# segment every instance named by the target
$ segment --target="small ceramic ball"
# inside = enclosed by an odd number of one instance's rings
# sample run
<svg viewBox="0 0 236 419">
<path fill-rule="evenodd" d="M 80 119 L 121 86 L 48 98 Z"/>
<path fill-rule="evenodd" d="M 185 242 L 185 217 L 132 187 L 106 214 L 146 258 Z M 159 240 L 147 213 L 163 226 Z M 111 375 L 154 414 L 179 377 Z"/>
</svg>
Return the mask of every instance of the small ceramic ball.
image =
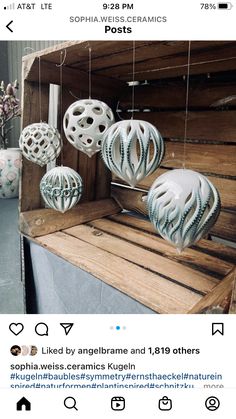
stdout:
<svg viewBox="0 0 236 419">
<path fill-rule="evenodd" d="M 21 134 L 19 141 L 19 146 L 21 150 L 24 157 L 30 161 L 39 165 L 43 166 L 56 159 L 59 155 L 61 151 L 62 147 L 62 141 L 59 133 L 57 129 L 47 124 L 47 123 L 42 122 L 32 124 L 24 128 Z"/>
<path fill-rule="evenodd" d="M 77 204 L 81 197 L 82 193 L 82 180 L 80 176 L 77 172 L 72 169 L 68 167 L 60 166 L 62 167 L 56 167 L 47 172 L 43 177 L 40 183 L 40 191 L 43 198 L 45 202 L 49 207 L 54 209 L 63 213 L 70 209 Z"/>
<path fill-rule="evenodd" d="M 114 122 L 114 116 L 112 110 L 102 101 L 91 99 L 87 99 L 85 100 L 80 100 L 73 103 L 67 110 L 65 114 L 63 123 L 65 135 L 68 141 L 77 149 L 85 153 L 91 158 L 96 153 L 101 150 L 102 139 L 107 130 Z"/>
</svg>

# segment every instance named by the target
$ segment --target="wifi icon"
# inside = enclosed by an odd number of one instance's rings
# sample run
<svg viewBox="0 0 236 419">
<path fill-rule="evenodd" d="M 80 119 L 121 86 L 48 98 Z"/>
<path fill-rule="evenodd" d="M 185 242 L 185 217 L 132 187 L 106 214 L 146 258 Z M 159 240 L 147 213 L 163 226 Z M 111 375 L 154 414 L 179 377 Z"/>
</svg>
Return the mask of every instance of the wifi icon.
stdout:
<svg viewBox="0 0 236 419">
<path fill-rule="evenodd" d="M 4 10 L 11 10 L 15 9 L 15 3 L 12 3 L 4 7 Z"/>
</svg>

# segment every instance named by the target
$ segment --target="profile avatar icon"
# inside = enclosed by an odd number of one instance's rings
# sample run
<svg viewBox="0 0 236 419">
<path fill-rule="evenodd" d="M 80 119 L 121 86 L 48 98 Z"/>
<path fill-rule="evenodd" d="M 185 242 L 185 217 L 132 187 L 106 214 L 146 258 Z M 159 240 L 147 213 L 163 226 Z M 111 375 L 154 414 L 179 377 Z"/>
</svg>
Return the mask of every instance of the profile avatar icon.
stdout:
<svg viewBox="0 0 236 419">
<path fill-rule="evenodd" d="M 25 345 L 22 345 L 21 348 L 21 354 L 22 356 L 26 356 L 29 355 L 30 349 L 30 347 Z"/>
<path fill-rule="evenodd" d="M 17 345 L 13 345 L 10 349 L 10 351 L 13 356 L 17 356 L 21 354 L 21 347 Z"/>
<path fill-rule="evenodd" d="M 34 345 L 32 345 L 31 348 L 30 354 L 31 356 L 35 356 L 37 354 L 38 350 L 38 348 Z"/>
<path fill-rule="evenodd" d="M 214 411 L 218 409 L 220 405 L 220 402 L 218 398 L 214 396 L 210 396 L 212 397 L 208 397 L 205 402 L 205 407 L 210 411 Z"/>
</svg>

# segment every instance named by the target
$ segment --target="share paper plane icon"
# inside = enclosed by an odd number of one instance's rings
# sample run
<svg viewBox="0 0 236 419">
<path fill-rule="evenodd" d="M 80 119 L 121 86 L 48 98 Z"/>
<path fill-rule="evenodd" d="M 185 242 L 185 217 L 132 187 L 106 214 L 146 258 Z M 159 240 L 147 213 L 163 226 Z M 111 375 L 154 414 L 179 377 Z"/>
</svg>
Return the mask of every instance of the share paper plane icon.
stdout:
<svg viewBox="0 0 236 419">
<path fill-rule="evenodd" d="M 63 328 L 65 332 L 66 335 L 68 335 L 72 328 L 74 324 L 75 323 L 60 323 L 60 324 Z"/>
</svg>

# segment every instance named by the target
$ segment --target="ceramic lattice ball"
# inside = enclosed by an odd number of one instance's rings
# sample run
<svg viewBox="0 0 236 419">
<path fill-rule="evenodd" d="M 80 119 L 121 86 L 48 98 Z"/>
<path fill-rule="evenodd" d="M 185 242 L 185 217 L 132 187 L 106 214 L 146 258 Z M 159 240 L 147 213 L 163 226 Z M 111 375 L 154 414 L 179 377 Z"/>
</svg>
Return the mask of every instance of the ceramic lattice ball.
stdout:
<svg viewBox="0 0 236 419">
<path fill-rule="evenodd" d="M 69 142 L 77 149 L 85 153 L 90 157 L 101 150 L 102 138 L 107 130 L 114 122 L 114 117 L 111 109 L 102 101 L 90 99 L 80 100 L 70 105 L 65 114 L 63 123 L 65 135 Z"/>
<path fill-rule="evenodd" d="M 24 128 L 21 134 L 19 141 L 19 145 L 22 153 L 26 159 L 41 166 L 43 166 L 52 161 L 56 159 L 59 155 L 61 151 L 62 147 L 62 141 L 59 133 L 57 129 L 47 124 L 47 123 L 42 122 L 32 124 Z"/>
<path fill-rule="evenodd" d="M 60 166 L 62 167 L 56 167 L 47 172 L 43 177 L 40 183 L 40 191 L 43 198 L 45 202 L 49 207 L 54 209 L 63 213 L 75 206 L 80 199 L 82 194 L 82 180 L 80 176 L 77 172 L 72 169 L 68 167 Z"/>
<path fill-rule="evenodd" d="M 164 150 L 164 145 L 162 137 L 156 128 L 151 124 L 145 121 L 137 120 L 126 120 L 115 123 L 112 127 L 109 128 L 104 137 L 102 147 L 102 156 L 107 167 L 115 174 L 133 187 L 145 177 L 151 174 L 159 166 L 163 156 Z"/>
<path fill-rule="evenodd" d="M 196 242 L 208 232 L 215 222 L 220 212 L 220 200 L 218 192 L 211 182 L 204 176 L 192 170 L 176 169 L 165 173 L 156 179 L 149 191 L 147 200 L 150 219 L 154 226 L 162 237 L 171 243 L 180 251 Z"/>
</svg>

